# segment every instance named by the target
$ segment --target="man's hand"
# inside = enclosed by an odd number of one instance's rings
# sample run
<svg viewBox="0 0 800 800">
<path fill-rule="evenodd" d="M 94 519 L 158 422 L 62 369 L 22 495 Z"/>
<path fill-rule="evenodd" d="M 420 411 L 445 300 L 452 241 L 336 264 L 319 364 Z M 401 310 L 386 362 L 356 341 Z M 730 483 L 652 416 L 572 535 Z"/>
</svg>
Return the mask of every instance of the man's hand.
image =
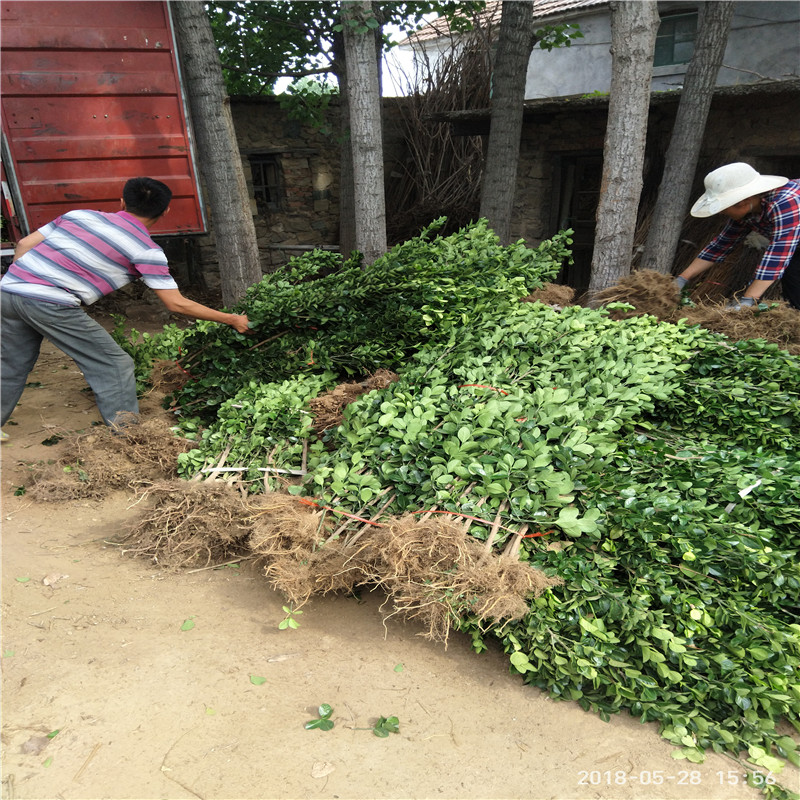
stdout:
<svg viewBox="0 0 800 800">
<path fill-rule="evenodd" d="M 757 299 L 750 297 L 741 297 L 743 298 L 731 300 L 725 307 L 725 311 L 739 311 L 748 308 L 754 308 L 757 304 Z"/>
<path fill-rule="evenodd" d="M 250 333 L 250 325 L 248 317 L 244 315 L 231 314 L 228 324 L 240 333 L 245 334 Z"/>
</svg>

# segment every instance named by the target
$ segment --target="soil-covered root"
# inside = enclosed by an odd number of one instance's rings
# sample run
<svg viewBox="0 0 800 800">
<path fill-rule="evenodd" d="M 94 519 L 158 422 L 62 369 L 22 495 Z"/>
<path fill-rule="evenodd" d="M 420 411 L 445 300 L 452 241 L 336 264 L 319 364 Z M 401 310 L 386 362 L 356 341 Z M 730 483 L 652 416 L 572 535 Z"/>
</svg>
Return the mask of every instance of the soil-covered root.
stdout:
<svg viewBox="0 0 800 800">
<path fill-rule="evenodd" d="M 644 315 L 651 315 L 661 320 L 669 321 L 673 319 L 679 302 L 680 292 L 673 276 L 663 274 L 653 270 L 638 270 L 623 278 L 615 285 L 594 294 L 591 299 L 592 306 L 606 306 L 611 303 L 620 302 L 632 305 L 634 310 L 611 309 L 610 316 L 614 319 L 622 319 Z"/>
<path fill-rule="evenodd" d="M 324 511 L 311 509 L 301 504 L 296 497 L 278 493 L 266 493 L 250 500 L 249 516 L 251 532 L 248 538 L 248 547 L 254 555 L 268 559 L 290 553 L 310 553 L 315 551 L 327 536 L 328 528 Z"/>
<path fill-rule="evenodd" d="M 150 378 L 150 382 L 153 392 L 162 396 L 171 394 L 181 389 L 191 378 L 190 374 L 174 361 L 164 360 L 154 360 Z"/>
<path fill-rule="evenodd" d="M 293 497 L 276 493 L 251 500 L 250 517 L 252 529 L 247 541 L 249 551 L 264 563 L 264 573 L 274 588 L 284 594 L 296 607 L 305 603 L 311 595 L 351 591 L 372 573 L 372 568 L 356 548 L 345 548 L 339 539 L 326 540 L 331 536 L 331 524 L 323 510 L 312 510 Z"/>
<path fill-rule="evenodd" d="M 545 589 L 563 583 L 559 578 L 552 578 L 516 559 L 487 553 L 484 546 L 464 533 L 462 526 L 441 520 L 420 521 L 410 517 L 404 517 L 372 534 L 370 545 L 376 556 L 376 575 L 388 592 L 396 612 L 407 618 L 420 620 L 425 627 L 423 635 L 429 638 L 446 642 L 453 625 L 468 617 L 490 626 L 505 620 L 522 618 L 529 610 L 529 598 L 541 594 Z"/>
<path fill-rule="evenodd" d="M 31 468 L 30 496 L 37 501 L 63 501 L 91 497 L 102 498 L 112 491 L 165 480 L 177 476 L 177 454 L 187 451 L 193 444 L 173 435 L 166 418 L 156 417 L 141 422 L 131 420 L 129 424 L 115 428 L 99 427 L 87 433 L 65 436 L 60 457 L 52 464 L 37 465 Z"/>
<path fill-rule="evenodd" d="M 296 609 L 306 603 L 312 595 L 324 595 L 330 593 L 352 593 L 357 587 L 374 581 L 372 564 L 356 553 L 350 554 L 338 543 L 332 541 L 314 552 L 298 550 L 274 556 L 264 569 L 264 573 L 274 589 L 285 595 Z"/>
<path fill-rule="evenodd" d="M 736 312 L 726 311 L 722 305 L 705 305 L 682 309 L 675 317 L 687 318 L 689 323 L 725 335 L 732 340 L 761 339 L 774 343 L 791 354 L 800 354 L 800 311 L 794 310 L 784 302 L 772 304 L 764 311 L 746 308 Z"/>
<path fill-rule="evenodd" d="M 521 302 L 541 302 L 548 305 L 559 307 L 573 305 L 575 300 L 575 290 L 571 287 L 561 284 L 548 283 L 539 289 L 535 290 L 529 295 L 521 300 Z"/>
<path fill-rule="evenodd" d="M 164 567 L 170 568 L 210 566 L 247 553 L 246 542 L 252 530 L 247 506 L 242 494 L 239 490 L 224 482 L 187 482 L 175 479 L 148 487 L 142 494 L 141 502 L 148 506 L 137 521 L 133 523 L 124 541 L 124 552 L 140 557 L 145 557 Z"/>
<path fill-rule="evenodd" d="M 331 390 L 320 395 L 309 402 L 309 406 L 314 418 L 313 427 L 318 434 L 342 424 L 344 408 L 363 394 L 376 390 L 385 388 L 399 379 L 396 374 L 384 369 L 380 369 L 363 381 L 339 384 Z"/>
</svg>

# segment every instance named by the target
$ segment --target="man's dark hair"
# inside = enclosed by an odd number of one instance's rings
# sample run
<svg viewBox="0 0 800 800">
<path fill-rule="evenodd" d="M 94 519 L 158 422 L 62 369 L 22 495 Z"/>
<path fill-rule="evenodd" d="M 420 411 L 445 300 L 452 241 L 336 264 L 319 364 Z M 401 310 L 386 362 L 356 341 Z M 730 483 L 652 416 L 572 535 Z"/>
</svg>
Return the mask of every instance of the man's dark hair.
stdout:
<svg viewBox="0 0 800 800">
<path fill-rule="evenodd" d="M 126 210 L 135 215 L 149 219 L 160 217 L 166 210 L 170 203 L 172 196 L 172 192 L 167 185 L 160 181 L 147 177 L 138 177 L 127 180 L 123 190 L 123 198 Z"/>
</svg>

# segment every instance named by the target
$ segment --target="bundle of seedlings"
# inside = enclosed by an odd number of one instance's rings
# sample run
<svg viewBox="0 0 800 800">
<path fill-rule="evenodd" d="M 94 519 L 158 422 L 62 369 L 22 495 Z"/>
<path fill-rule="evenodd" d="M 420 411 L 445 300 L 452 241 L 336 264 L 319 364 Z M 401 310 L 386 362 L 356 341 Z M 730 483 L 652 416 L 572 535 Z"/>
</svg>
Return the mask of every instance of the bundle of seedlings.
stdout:
<svg viewBox="0 0 800 800">
<path fill-rule="evenodd" d="M 369 538 L 375 580 L 386 592 L 396 614 L 422 623 L 424 637 L 446 643 L 452 630 L 459 630 L 468 618 L 485 631 L 502 627 L 503 622 L 522 618 L 529 610 L 531 600 L 547 589 L 562 584 L 561 578 L 547 576 L 544 572 L 514 558 L 496 554 L 465 534 L 463 525 L 440 519 L 421 520 L 407 514 L 374 531 Z"/>
<path fill-rule="evenodd" d="M 54 463 L 35 465 L 31 468 L 30 477 L 32 484 L 28 492 L 35 500 L 52 502 L 89 497 L 103 498 L 111 491 L 131 488 L 177 476 L 178 456 L 190 449 L 191 443 L 173 435 L 167 418 L 163 414 L 140 421 L 132 417 L 116 428 L 98 427 L 87 433 L 72 434 L 59 437 L 63 442 L 60 456 Z"/>
<path fill-rule="evenodd" d="M 252 529 L 243 493 L 238 489 L 223 481 L 186 482 L 177 479 L 148 486 L 141 494 L 139 503 L 145 509 L 123 539 L 123 552 L 145 558 L 165 568 L 204 567 L 222 563 L 236 557 L 249 554 L 246 544 Z"/>
<path fill-rule="evenodd" d="M 553 278 L 568 257 L 569 234 L 563 233 L 531 250 L 521 241 L 504 248 L 484 220 L 444 238 L 437 233 L 445 220 L 437 220 L 415 238 L 400 244 L 365 268 L 358 259 L 342 260 L 338 254 L 317 252 L 302 255 L 249 289 L 241 305 L 253 324 L 253 335 L 249 337 L 211 323 L 199 322 L 182 340 L 180 366 L 194 377 L 172 399 L 173 409 L 184 417 L 197 417 L 205 424 L 212 424 L 221 406 L 250 384 L 294 380 L 301 376 L 328 376 L 329 388 L 346 380 L 362 381 L 380 369 L 398 371 L 409 357 L 427 344 L 448 337 L 453 325 L 485 307 L 515 302 Z"/>
</svg>

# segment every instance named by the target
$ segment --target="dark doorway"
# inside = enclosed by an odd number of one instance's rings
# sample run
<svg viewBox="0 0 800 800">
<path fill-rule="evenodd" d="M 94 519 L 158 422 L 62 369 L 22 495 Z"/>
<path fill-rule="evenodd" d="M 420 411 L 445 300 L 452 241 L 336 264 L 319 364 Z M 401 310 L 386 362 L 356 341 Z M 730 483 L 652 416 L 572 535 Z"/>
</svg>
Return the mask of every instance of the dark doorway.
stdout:
<svg viewBox="0 0 800 800">
<path fill-rule="evenodd" d="M 555 225 L 557 231 L 570 228 L 574 231 L 573 240 L 573 264 L 564 267 L 558 277 L 558 282 L 571 286 L 578 297 L 589 288 L 597 208 L 600 195 L 603 161 L 601 153 L 584 153 L 577 155 L 561 156 L 557 179 L 559 190 L 558 215 Z"/>
</svg>

